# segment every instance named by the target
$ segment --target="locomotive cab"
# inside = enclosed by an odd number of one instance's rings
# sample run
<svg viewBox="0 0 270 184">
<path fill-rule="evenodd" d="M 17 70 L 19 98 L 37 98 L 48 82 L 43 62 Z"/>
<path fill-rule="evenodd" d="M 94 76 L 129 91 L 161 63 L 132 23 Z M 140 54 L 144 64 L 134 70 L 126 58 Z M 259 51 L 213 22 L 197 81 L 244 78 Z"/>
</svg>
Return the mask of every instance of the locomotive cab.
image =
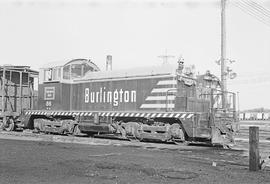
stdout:
<svg viewBox="0 0 270 184">
<path fill-rule="evenodd" d="M 95 72 L 100 70 L 94 63 L 87 59 L 75 59 L 68 62 L 61 62 L 51 63 L 47 65 L 40 69 L 39 82 L 39 98 L 38 109 L 43 110 L 41 109 L 52 110 L 70 110 L 71 106 L 70 99 L 72 102 L 72 96 L 70 96 L 71 86 L 73 80 L 76 79 L 83 78 L 87 72 Z"/>
<path fill-rule="evenodd" d="M 68 62 L 60 62 L 50 63 L 47 65 L 41 68 L 40 71 L 39 80 L 40 84 L 46 83 L 57 82 L 67 82 L 74 79 L 84 77 L 86 73 L 90 71 L 91 72 L 99 71 L 100 69 L 94 63 L 89 60 L 85 59 L 75 59 Z"/>
</svg>

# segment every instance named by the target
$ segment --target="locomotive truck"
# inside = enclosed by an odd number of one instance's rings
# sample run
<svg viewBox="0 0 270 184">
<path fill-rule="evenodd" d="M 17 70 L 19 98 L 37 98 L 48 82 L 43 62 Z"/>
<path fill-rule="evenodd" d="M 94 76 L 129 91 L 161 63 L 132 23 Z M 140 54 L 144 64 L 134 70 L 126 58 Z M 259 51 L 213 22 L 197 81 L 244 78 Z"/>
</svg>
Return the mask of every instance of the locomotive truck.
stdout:
<svg viewBox="0 0 270 184">
<path fill-rule="evenodd" d="M 195 142 L 193 141 L 205 142 L 211 144 L 219 144 L 226 145 L 233 142 L 233 127 L 237 120 L 236 116 L 235 101 L 235 93 L 220 90 L 220 80 L 209 72 L 198 76 L 184 70 L 184 63 L 180 59 L 177 66 L 166 65 L 150 67 L 136 68 L 122 70 L 100 71 L 99 67 L 89 59 L 73 59 L 73 60 L 50 64 L 41 68 L 39 73 L 38 96 L 37 105 L 36 109 L 24 109 L 20 117 L 4 123 L 8 128 L 8 125 L 14 122 L 16 128 L 16 121 L 25 128 L 33 129 L 38 132 L 45 132 L 76 135 L 81 134 L 85 134 L 97 136 L 113 136 L 122 139 L 154 140 L 163 141 L 178 141 L 176 140 Z M 226 98 L 226 106 L 222 105 L 221 98 L 224 94 Z"/>
</svg>

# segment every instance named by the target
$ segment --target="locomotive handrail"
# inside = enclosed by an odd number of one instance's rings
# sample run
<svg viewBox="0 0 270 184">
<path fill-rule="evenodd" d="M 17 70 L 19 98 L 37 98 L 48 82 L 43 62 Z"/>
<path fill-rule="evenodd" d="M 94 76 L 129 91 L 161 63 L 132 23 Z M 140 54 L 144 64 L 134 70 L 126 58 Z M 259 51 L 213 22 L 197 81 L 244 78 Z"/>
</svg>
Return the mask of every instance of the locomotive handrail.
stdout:
<svg viewBox="0 0 270 184">
<path fill-rule="evenodd" d="M 177 88 L 170 88 L 172 89 L 168 89 L 166 92 L 166 113 L 168 110 L 168 93 L 173 91 L 177 92 Z"/>
<path fill-rule="evenodd" d="M 224 91 L 216 89 L 211 89 L 211 92 L 207 93 L 200 94 L 199 97 L 206 96 L 210 96 L 210 105 L 211 103 L 210 111 L 214 113 L 214 112 L 218 112 L 217 111 L 222 109 L 227 111 L 228 112 L 234 113 L 233 114 L 233 116 L 235 120 L 237 116 L 236 113 L 236 104 L 235 93 L 228 91 Z M 227 95 L 233 95 L 229 97 L 232 97 L 232 101 L 229 102 L 232 104 L 232 107 L 226 108 L 225 109 L 217 107 L 215 108 L 214 106 L 215 102 L 217 99 L 217 98 L 221 97 L 221 96 L 224 92 Z M 216 95 L 215 99 L 214 96 L 214 95 Z"/>
<path fill-rule="evenodd" d="M 226 108 L 222 110 L 225 110 L 225 112 L 229 112 L 233 113 L 233 117 L 235 121 L 237 117 L 236 112 L 236 98 L 235 96 L 236 94 L 232 92 L 228 91 L 224 91 L 216 89 L 214 90 L 222 93 L 216 94 L 217 95 L 221 96 L 223 92 L 224 93 L 227 95 L 233 95 L 229 97 L 232 97 L 232 102 L 231 100 L 232 106 L 233 107 Z M 213 104 L 213 102 L 211 102 L 212 106 L 211 104 L 211 112 L 214 109 Z M 212 89 L 211 92 L 212 97 L 213 97 L 214 94 L 213 93 L 214 89 Z M 223 109 L 221 108 L 215 108 L 215 111 L 218 111 L 218 109 Z M 211 97 L 211 99 L 212 101 L 213 99 Z"/>
</svg>

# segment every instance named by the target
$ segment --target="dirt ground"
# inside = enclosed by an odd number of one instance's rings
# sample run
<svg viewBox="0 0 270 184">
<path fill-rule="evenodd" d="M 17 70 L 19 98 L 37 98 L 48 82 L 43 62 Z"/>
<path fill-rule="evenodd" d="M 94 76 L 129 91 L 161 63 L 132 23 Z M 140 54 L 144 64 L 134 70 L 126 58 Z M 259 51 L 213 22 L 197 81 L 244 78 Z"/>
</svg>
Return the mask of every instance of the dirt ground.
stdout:
<svg viewBox="0 0 270 184">
<path fill-rule="evenodd" d="M 143 183 L 147 184 L 154 183 L 224 183 L 270 183 L 270 172 L 269 167 L 259 172 L 252 172 L 248 171 L 248 162 L 247 157 L 243 157 L 242 151 L 232 150 L 226 150 L 219 148 L 197 146 L 177 145 L 170 145 L 147 143 L 135 143 L 124 141 L 111 141 L 98 139 L 84 138 L 60 137 L 53 135 L 24 136 L 0 134 L 0 184 L 32 184 L 41 183 L 74 184 L 72 183 L 89 184 L 93 183 L 102 184 L 128 184 Z"/>
</svg>

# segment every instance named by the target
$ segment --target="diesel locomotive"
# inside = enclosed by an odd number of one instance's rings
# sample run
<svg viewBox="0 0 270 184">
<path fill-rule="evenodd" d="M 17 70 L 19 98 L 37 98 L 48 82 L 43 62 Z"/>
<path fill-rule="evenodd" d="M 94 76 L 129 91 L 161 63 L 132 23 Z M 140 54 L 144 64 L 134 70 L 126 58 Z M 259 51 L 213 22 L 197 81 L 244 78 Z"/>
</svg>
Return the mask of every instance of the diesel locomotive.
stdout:
<svg viewBox="0 0 270 184">
<path fill-rule="evenodd" d="M 204 142 L 212 144 L 220 144 L 225 145 L 233 143 L 233 128 L 237 121 L 237 117 L 235 105 L 235 93 L 220 90 L 220 82 L 218 78 L 209 72 L 202 75 L 197 75 L 185 69 L 183 61 L 179 60 L 177 66 L 173 66 L 166 64 L 159 66 L 127 69 L 123 70 L 114 70 L 100 71 L 99 67 L 89 59 L 74 59 L 66 62 L 49 64 L 40 69 L 39 74 L 37 107 L 23 109 L 21 115 L 15 118 L 12 116 L 7 116 L 4 123 L 6 127 L 10 127 L 10 124 L 16 124 L 12 127 L 20 127 L 32 129 L 38 132 L 46 132 L 78 135 L 85 134 L 96 136 L 112 136 L 122 139 L 154 140 L 163 141 L 177 141 Z M 226 104 L 222 104 L 221 96 L 225 94 Z"/>
</svg>

